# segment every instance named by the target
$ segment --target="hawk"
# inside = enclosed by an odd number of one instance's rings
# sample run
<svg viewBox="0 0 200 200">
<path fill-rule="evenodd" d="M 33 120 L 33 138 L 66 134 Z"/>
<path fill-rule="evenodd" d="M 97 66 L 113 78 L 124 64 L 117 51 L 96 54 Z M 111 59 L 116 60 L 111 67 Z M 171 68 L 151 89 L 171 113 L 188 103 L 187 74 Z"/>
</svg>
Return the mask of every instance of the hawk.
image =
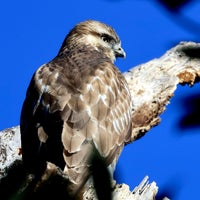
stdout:
<svg viewBox="0 0 200 200">
<path fill-rule="evenodd" d="M 74 191 L 77 191 L 86 182 L 90 175 L 88 169 L 91 163 L 89 158 L 94 147 L 104 159 L 107 166 L 113 169 L 124 146 L 130 140 L 131 130 L 131 113 L 132 109 L 131 96 L 125 79 L 118 69 L 113 63 L 117 57 L 125 57 L 125 53 L 121 46 L 120 40 L 114 29 L 103 23 L 92 20 L 87 20 L 76 25 L 67 35 L 59 51 L 57 56 L 48 63 L 38 68 L 34 74 L 27 90 L 26 97 L 23 104 L 20 123 L 21 133 L 22 155 L 24 165 L 27 171 L 34 174 L 41 173 L 46 169 L 46 161 L 51 162 L 60 167 L 69 178 L 70 182 L 74 184 Z"/>
</svg>

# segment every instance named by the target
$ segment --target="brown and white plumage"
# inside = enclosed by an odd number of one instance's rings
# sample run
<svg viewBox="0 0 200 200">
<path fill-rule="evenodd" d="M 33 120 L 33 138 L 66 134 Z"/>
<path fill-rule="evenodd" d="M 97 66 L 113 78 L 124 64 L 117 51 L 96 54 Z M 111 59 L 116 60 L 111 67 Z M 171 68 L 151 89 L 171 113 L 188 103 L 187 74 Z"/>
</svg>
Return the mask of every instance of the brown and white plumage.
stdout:
<svg viewBox="0 0 200 200">
<path fill-rule="evenodd" d="M 119 38 L 112 28 L 102 23 L 90 20 L 77 24 L 67 36 L 58 54 L 53 60 L 46 64 L 41 66 L 35 73 L 28 88 L 26 98 L 23 105 L 21 116 L 21 129 L 22 151 L 23 161 L 25 166 L 30 173 L 37 173 L 44 168 L 47 160 L 59 166 L 69 177 L 74 186 L 80 187 L 88 178 L 88 168 L 90 164 L 90 154 L 94 147 L 98 150 L 101 156 L 105 158 L 106 166 L 114 166 L 125 143 L 129 140 L 131 129 L 131 113 L 132 107 L 130 94 L 125 80 L 121 73 L 113 64 L 116 57 L 122 57 L 126 55 L 121 47 Z"/>
</svg>

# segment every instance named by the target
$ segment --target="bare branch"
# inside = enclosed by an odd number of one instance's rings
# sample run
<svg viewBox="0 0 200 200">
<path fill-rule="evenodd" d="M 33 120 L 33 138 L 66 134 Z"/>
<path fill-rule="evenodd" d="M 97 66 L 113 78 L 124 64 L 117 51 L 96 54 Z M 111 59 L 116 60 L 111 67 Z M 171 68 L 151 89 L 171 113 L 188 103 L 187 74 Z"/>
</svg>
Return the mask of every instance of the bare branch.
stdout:
<svg viewBox="0 0 200 200">
<path fill-rule="evenodd" d="M 160 120 L 159 115 L 164 111 L 166 106 L 176 90 L 177 84 L 187 84 L 192 85 L 199 80 L 200 74 L 200 43 L 188 42 L 181 42 L 180 44 L 168 51 L 161 57 L 159 59 L 155 59 L 146 63 L 133 68 L 124 74 L 125 78 L 126 78 L 130 88 L 134 107 L 132 116 L 133 124 L 132 140 L 130 142 L 141 137 L 149 130 L 154 126 L 159 124 Z"/>
</svg>

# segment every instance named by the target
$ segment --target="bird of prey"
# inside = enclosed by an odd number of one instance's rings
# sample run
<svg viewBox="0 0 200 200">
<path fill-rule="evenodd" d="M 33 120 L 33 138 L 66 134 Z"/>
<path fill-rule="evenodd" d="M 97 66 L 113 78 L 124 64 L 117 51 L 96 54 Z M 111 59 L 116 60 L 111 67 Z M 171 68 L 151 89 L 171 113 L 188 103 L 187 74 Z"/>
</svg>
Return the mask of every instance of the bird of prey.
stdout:
<svg viewBox="0 0 200 200">
<path fill-rule="evenodd" d="M 118 69 L 113 63 L 117 57 L 125 57 L 125 53 L 121 46 L 120 40 L 114 29 L 103 23 L 92 20 L 87 20 L 76 25 L 67 35 L 56 57 L 52 59 L 49 63 L 45 64 L 38 68 L 34 74 L 27 90 L 26 97 L 23 104 L 20 123 L 21 133 L 22 155 L 24 166 L 29 173 L 37 174 L 43 171 L 46 167 L 46 161 L 51 162 L 60 167 L 74 185 L 75 191 L 86 182 L 90 175 L 88 169 L 91 163 L 90 158 L 91 152 L 95 148 L 104 159 L 107 166 L 113 169 L 124 146 L 130 139 L 132 126 L 131 121 L 131 115 L 132 107 L 131 96 L 125 79 Z"/>
</svg>

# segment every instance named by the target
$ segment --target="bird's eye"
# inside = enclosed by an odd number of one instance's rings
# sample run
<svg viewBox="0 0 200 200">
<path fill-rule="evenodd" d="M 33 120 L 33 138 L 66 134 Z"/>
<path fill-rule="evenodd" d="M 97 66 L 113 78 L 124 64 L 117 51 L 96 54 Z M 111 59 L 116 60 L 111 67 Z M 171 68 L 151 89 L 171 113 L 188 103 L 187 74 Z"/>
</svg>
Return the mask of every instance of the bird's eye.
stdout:
<svg viewBox="0 0 200 200">
<path fill-rule="evenodd" d="M 102 40 L 105 42 L 109 43 L 110 42 L 110 38 L 106 37 L 102 37 Z"/>
<path fill-rule="evenodd" d="M 114 39 L 112 37 L 106 34 L 103 34 L 101 37 L 103 41 L 107 43 L 112 43 L 110 42 Z"/>
</svg>

